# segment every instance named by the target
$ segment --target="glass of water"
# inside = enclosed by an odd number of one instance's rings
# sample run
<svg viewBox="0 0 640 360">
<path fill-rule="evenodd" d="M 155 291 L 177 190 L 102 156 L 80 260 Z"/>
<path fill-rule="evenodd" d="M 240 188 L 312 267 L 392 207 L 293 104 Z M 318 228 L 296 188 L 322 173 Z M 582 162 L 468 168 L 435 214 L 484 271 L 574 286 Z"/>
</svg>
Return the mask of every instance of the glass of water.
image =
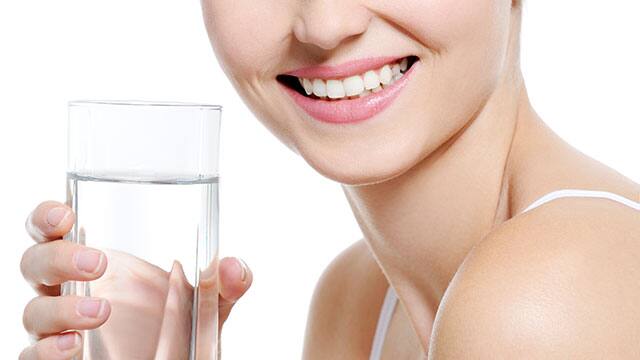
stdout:
<svg viewBox="0 0 640 360">
<path fill-rule="evenodd" d="M 100 249 L 106 253 L 108 265 L 105 274 L 99 279 L 88 282 L 70 281 L 63 285 L 61 294 L 107 298 L 111 305 L 111 316 L 99 329 L 83 331 L 84 350 L 80 360 L 217 359 L 218 335 L 218 156 L 221 106 L 186 103 L 133 101 L 74 101 L 69 103 L 67 201 L 76 214 L 76 221 L 65 240 Z"/>
</svg>

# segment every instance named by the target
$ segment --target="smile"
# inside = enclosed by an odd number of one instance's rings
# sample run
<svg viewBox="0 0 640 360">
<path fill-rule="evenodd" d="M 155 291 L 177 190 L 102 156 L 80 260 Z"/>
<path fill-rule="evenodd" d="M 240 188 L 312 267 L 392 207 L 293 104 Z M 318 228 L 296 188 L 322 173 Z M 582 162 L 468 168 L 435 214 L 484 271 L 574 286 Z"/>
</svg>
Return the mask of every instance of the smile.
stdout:
<svg viewBox="0 0 640 360">
<path fill-rule="evenodd" d="M 309 67 L 296 70 L 276 77 L 278 81 L 297 104 L 316 120 L 333 123 L 344 123 L 361 121 L 372 117 L 388 106 L 395 98 L 406 83 L 414 64 L 419 61 L 415 55 L 402 58 L 375 58 L 356 61 L 334 67 L 324 66 Z"/>
</svg>

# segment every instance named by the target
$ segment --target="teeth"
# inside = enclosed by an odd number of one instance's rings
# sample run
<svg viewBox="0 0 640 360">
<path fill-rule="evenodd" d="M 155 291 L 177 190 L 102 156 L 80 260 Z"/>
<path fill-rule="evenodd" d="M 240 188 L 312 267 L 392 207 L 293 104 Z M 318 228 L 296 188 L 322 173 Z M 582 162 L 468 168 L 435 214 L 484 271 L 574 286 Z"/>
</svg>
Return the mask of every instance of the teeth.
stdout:
<svg viewBox="0 0 640 360">
<path fill-rule="evenodd" d="M 393 64 L 391 68 L 393 75 L 397 75 L 401 74 L 400 64 Z"/>
<path fill-rule="evenodd" d="M 359 97 L 363 97 L 368 95 L 372 93 L 370 92 L 372 91 L 367 90 L 363 91 L 363 92 L 359 94 Z"/>
<path fill-rule="evenodd" d="M 313 94 L 317 96 L 318 97 L 326 97 L 327 95 L 327 91 L 326 86 L 324 81 L 320 79 L 315 79 L 313 82 Z"/>
<path fill-rule="evenodd" d="M 312 82 L 308 79 L 304 78 L 302 80 L 302 85 L 307 95 L 311 95 L 314 91 L 314 86 Z"/>
<path fill-rule="evenodd" d="M 387 85 L 391 82 L 392 78 L 392 71 L 390 66 L 389 65 L 385 65 L 380 69 L 379 78 L 380 76 L 380 81 L 383 85 Z"/>
<path fill-rule="evenodd" d="M 365 88 L 362 76 L 357 75 L 353 76 L 347 78 L 343 80 L 343 84 L 345 92 L 347 96 L 356 96 L 362 93 L 365 89 Z"/>
<path fill-rule="evenodd" d="M 385 85 L 381 85 L 383 89 L 391 86 L 396 81 L 394 77 L 392 77 L 392 78 L 389 83 L 390 84 Z"/>
<path fill-rule="evenodd" d="M 373 71 L 367 71 L 364 75 L 364 85 L 365 89 L 370 90 L 379 86 L 380 84 L 380 79 L 378 75 Z"/>
<path fill-rule="evenodd" d="M 389 86 L 402 77 L 404 72 L 408 69 L 408 62 L 407 58 L 403 58 L 399 63 L 387 64 L 376 70 L 370 70 L 360 75 L 356 75 L 343 79 L 333 79 L 327 80 L 319 79 L 297 78 L 307 95 L 314 95 L 319 98 L 340 99 L 353 99 L 366 96 L 380 91 Z"/>
<path fill-rule="evenodd" d="M 327 94 L 329 98 L 334 99 L 345 97 L 345 89 L 343 85 L 343 82 L 339 80 L 328 80 L 326 84 Z"/>
<path fill-rule="evenodd" d="M 400 70 L 403 72 L 407 70 L 408 66 L 408 62 L 407 58 L 403 58 L 401 62 L 400 63 Z"/>
</svg>

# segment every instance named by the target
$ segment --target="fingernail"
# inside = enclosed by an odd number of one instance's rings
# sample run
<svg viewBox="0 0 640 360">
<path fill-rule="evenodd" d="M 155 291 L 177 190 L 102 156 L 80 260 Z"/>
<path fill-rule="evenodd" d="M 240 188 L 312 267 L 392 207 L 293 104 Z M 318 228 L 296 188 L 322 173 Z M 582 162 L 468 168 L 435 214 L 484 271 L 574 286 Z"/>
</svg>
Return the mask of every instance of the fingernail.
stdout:
<svg viewBox="0 0 640 360">
<path fill-rule="evenodd" d="M 78 312 L 81 316 L 93 318 L 97 318 L 102 312 L 105 306 L 105 301 L 100 299 L 84 298 L 79 301 L 76 306 Z"/>
<path fill-rule="evenodd" d="M 75 266 L 81 271 L 89 273 L 93 273 L 97 271 L 102 261 L 103 257 L 102 252 L 87 249 L 76 252 L 75 257 Z"/>
<path fill-rule="evenodd" d="M 241 259 L 239 258 L 235 258 L 239 261 L 238 262 L 240 265 L 242 273 L 241 277 L 241 281 L 244 282 L 246 279 L 248 271 L 248 267 L 245 262 Z"/>
<path fill-rule="evenodd" d="M 71 332 L 73 333 L 68 333 L 58 336 L 57 342 L 57 346 L 59 350 L 64 351 L 69 350 L 77 346 L 79 343 L 80 338 L 79 338 L 78 334 Z"/>
<path fill-rule="evenodd" d="M 68 213 L 67 209 L 63 207 L 56 207 L 48 211 L 46 220 L 49 225 L 53 227 L 54 227 L 58 226 L 67 215 Z"/>
</svg>

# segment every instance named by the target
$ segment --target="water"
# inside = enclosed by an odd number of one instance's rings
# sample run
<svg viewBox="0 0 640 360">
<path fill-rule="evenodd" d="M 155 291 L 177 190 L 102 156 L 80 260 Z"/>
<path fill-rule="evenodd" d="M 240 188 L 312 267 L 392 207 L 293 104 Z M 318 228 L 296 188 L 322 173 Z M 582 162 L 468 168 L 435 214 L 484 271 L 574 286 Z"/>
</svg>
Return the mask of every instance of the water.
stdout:
<svg viewBox="0 0 640 360">
<path fill-rule="evenodd" d="M 110 319 L 98 329 L 84 332 L 83 360 L 130 359 L 217 359 L 217 311 L 218 291 L 217 280 L 218 218 L 218 178 L 174 178 L 111 176 L 90 177 L 69 173 L 67 177 L 67 200 L 77 215 L 76 223 L 66 239 L 105 251 L 108 259 L 108 269 L 100 279 L 89 282 L 69 282 L 63 286 L 63 293 L 108 298 L 112 307 Z"/>
</svg>

